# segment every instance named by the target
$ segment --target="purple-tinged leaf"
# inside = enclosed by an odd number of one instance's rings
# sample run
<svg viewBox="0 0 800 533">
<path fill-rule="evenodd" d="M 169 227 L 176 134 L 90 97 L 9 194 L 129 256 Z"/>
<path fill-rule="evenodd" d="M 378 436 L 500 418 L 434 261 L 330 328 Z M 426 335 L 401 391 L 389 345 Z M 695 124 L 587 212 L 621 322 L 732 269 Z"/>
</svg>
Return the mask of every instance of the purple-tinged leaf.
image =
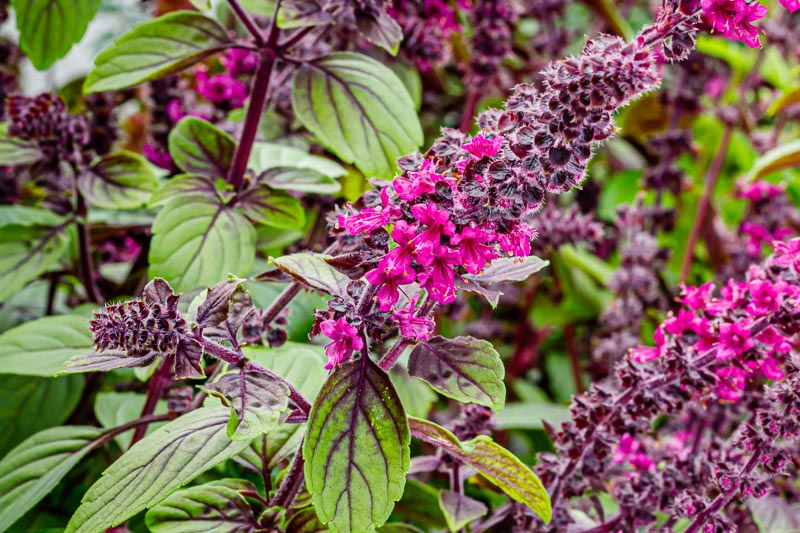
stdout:
<svg viewBox="0 0 800 533">
<path fill-rule="evenodd" d="M 42 153 L 36 142 L 15 138 L 10 138 L 7 133 L 8 123 L 0 124 L 0 166 L 11 166 L 24 165 L 36 162 L 42 157 Z"/>
<path fill-rule="evenodd" d="M 753 181 L 758 180 L 772 173 L 788 168 L 800 167 L 800 140 L 786 143 L 771 150 L 758 158 L 753 165 L 751 170 L 744 179 L 744 181 Z"/>
<path fill-rule="evenodd" d="M 312 507 L 307 507 L 296 512 L 287 523 L 285 533 L 325 533 L 329 531 L 319 519 L 316 513 Z"/>
<path fill-rule="evenodd" d="M 464 277 L 465 278 L 456 278 L 455 283 L 455 289 L 460 290 L 467 291 L 485 298 L 491 306 L 492 308 L 496 308 L 499 302 L 499 298 L 503 295 L 502 291 L 492 288 L 482 283 L 470 280 Z"/>
<path fill-rule="evenodd" d="M 208 327 L 217 326 L 226 320 L 231 306 L 233 295 L 238 291 L 242 291 L 242 284 L 245 280 L 241 278 L 231 277 L 219 283 L 208 289 L 206 297 L 202 304 L 198 308 L 195 320 L 199 326 L 204 328 Z"/>
<path fill-rule="evenodd" d="M 176 197 L 196 196 L 212 198 L 217 198 L 225 202 L 229 196 L 232 196 L 232 192 L 218 189 L 217 185 L 218 181 L 207 176 L 183 174 L 172 178 L 153 193 L 148 202 L 149 206 L 153 207 L 161 205 Z"/>
<path fill-rule="evenodd" d="M 481 435 L 471 440 L 462 443 L 448 430 L 430 421 L 409 417 L 408 422 L 413 436 L 438 448 L 477 470 L 487 479 L 516 501 L 525 504 L 545 521 L 549 523 L 552 513 L 549 495 L 535 473 L 514 455 L 487 436 Z"/>
<path fill-rule="evenodd" d="M 93 162 L 89 168 L 78 176 L 77 185 L 89 203 L 94 206 L 109 209 L 134 209 L 144 206 L 158 186 L 156 176 L 150 164 L 141 156 L 132 152 L 122 151 L 105 155 Z"/>
<path fill-rule="evenodd" d="M 274 190 L 265 185 L 257 185 L 241 195 L 237 204 L 245 216 L 257 223 L 277 228 L 292 229 L 302 228 L 305 223 L 305 211 L 298 198 L 286 192 Z"/>
<path fill-rule="evenodd" d="M 289 389 L 285 384 L 266 374 L 254 372 L 226 373 L 217 382 L 200 387 L 212 395 L 221 399 L 224 404 L 231 407 L 231 416 L 228 428 L 228 436 L 235 440 L 251 440 L 274 429 L 279 423 L 281 413 L 288 411 Z"/>
<path fill-rule="evenodd" d="M 161 502 L 166 496 L 209 469 L 237 454 L 247 446 L 246 442 L 232 440 L 228 438 L 226 430 L 230 416 L 228 408 L 214 407 L 194 410 L 170 422 L 138 442 L 112 464 L 85 494 L 81 504 L 66 527 L 66 533 L 100 533 Z"/>
<path fill-rule="evenodd" d="M 523 281 L 536 272 L 549 265 L 549 261 L 543 260 L 535 256 L 530 256 L 522 259 L 506 257 L 493 260 L 480 274 L 465 274 L 465 278 L 482 284 L 486 284 L 512 282 Z"/>
<path fill-rule="evenodd" d="M 451 532 L 455 533 L 463 528 L 472 521 L 485 515 L 489 509 L 481 502 L 452 491 L 442 490 L 439 495 L 439 503 Z"/>
<path fill-rule="evenodd" d="M 67 251 L 70 240 L 64 223 L 49 228 L 9 225 L 0 228 L 0 304 L 28 283 L 48 271 L 54 268 Z"/>
<path fill-rule="evenodd" d="M 162 278 L 154 278 L 146 285 L 143 291 L 143 295 L 145 299 L 151 302 L 170 307 L 177 303 L 178 297 L 174 292 L 167 281 Z"/>
<path fill-rule="evenodd" d="M 409 462 L 409 435 L 405 412 L 388 376 L 366 356 L 333 371 L 322 388 L 310 414 L 303 449 L 306 483 L 319 518 L 334 532 L 370 531 L 384 523 L 391 513 L 395 503 L 402 495 Z"/>
<path fill-rule="evenodd" d="M 464 402 L 484 405 L 500 412 L 505 403 L 504 366 L 497 352 L 489 342 L 469 337 L 457 337 L 452 339 L 436 336 L 427 341 L 422 341 L 414 347 L 409 358 L 408 371 L 410 375 L 427 382 L 436 390 L 448 397 Z"/>
<path fill-rule="evenodd" d="M 190 338 L 182 338 L 178 343 L 176 352 L 174 357 L 173 368 L 174 374 L 177 379 L 200 379 L 206 377 L 202 366 L 203 347 L 196 339 Z"/>
<path fill-rule="evenodd" d="M 159 354 L 152 352 L 139 356 L 129 356 L 127 351 L 115 350 L 108 350 L 101 352 L 93 351 L 73 357 L 65 362 L 62 366 L 58 374 L 64 374 L 90 372 L 101 371 L 103 372 L 121 368 L 144 367 L 150 365 L 156 358 Z"/>
<path fill-rule="evenodd" d="M 145 522 L 151 533 L 196 533 L 200 531 L 207 533 L 248 533 L 258 530 L 262 530 L 249 503 L 241 493 L 243 491 L 257 493 L 256 487 L 249 482 L 237 479 L 222 479 L 177 491 L 146 513 Z"/>
<path fill-rule="evenodd" d="M 400 44 L 403 39 L 403 34 L 402 29 L 396 21 L 384 10 L 379 8 L 378 12 L 369 12 L 357 9 L 355 10 L 356 26 L 360 34 L 368 41 L 384 50 L 393 56 L 397 54 Z"/>
<path fill-rule="evenodd" d="M 169 135 L 169 151 L 178 167 L 187 173 L 206 176 L 212 179 L 225 178 L 231 163 L 235 146 L 235 141 L 229 134 L 221 130 L 209 122 L 195 117 L 189 116 L 182 119 L 172 130 Z"/>
<path fill-rule="evenodd" d="M 322 26 L 332 24 L 334 20 L 333 16 L 324 10 L 323 4 L 318 0 L 295 0 L 283 3 L 278 14 L 277 25 L 283 29 L 288 29 L 313 26 Z"/>
<path fill-rule="evenodd" d="M 350 282 L 349 278 L 329 265 L 326 260 L 329 256 L 310 253 L 298 253 L 275 258 L 270 256 L 270 261 L 274 264 L 283 272 L 291 276 L 308 287 L 333 296 L 347 297 L 347 287 Z"/>
<path fill-rule="evenodd" d="M 400 501 L 396 504 L 393 515 L 401 520 L 418 524 L 428 530 L 445 530 L 447 525 L 438 503 L 438 490 L 428 484 L 418 481 L 412 477 L 408 477 L 404 493 Z"/>
<path fill-rule="evenodd" d="M 204 332 L 205 338 L 217 342 L 223 341 L 238 346 L 239 342 L 237 335 L 247 317 L 254 309 L 251 296 L 241 285 L 233 293 L 229 301 L 229 305 L 226 319 L 217 326 L 207 328 Z"/>
</svg>

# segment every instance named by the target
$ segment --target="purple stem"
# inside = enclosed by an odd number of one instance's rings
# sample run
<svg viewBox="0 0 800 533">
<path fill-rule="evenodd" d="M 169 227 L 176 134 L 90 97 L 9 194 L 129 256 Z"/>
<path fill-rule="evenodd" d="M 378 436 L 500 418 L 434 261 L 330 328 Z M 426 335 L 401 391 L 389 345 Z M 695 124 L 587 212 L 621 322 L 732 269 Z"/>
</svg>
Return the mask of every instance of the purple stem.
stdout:
<svg viewBox="0 0 800 533">
<path fill-rule="evenodd" d="M 150 381 L 145 403 L 140 416 L 140 420 L 152 415 L 158 402 L 161 398 L 165 390 L 171 381 L 170 377 L 172 364 L 172 357 L 165 357 Z M 143 438 L 149 424 L 145 423 L 137 426 L 131 441 L 131 446 Z"/>
<path fill-rule="evenodd" d="M 245 11 L 237 0 L 227 0 L 230 6 L 239 19 L 244 25 L 253 37 L 257 46 L 262 47 L 265 43 L 263 35 L 258 27 L 246 11 Z"/>
</svg>

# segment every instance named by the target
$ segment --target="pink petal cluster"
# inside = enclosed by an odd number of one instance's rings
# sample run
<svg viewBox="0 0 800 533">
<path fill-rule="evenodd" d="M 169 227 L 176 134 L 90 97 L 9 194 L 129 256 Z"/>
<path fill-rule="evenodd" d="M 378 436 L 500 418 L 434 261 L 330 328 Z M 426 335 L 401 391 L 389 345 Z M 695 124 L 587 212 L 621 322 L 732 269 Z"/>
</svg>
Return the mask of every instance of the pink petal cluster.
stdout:
<svg viewBox="0 0 800 533">
<path fill-rule="evenodd" d="M 350 359 L 354 350 L 359 350 L 363 348 L 363 340 L 359 337 L 357 328 L 351 325 L 343 317 L 336 320 L 331 319 L 325 321 L 320 324 L 320 329 L 322 333 L 333 341 L 326 346 L 325 349 L 328 360 L 324 368 L 330 370 L 342 364 Z"/>
<path fill-rule="evenodd" d="M 642 445 L 631 434 L 625 434 L 620 438 L 620 442 L 613 453 L 612 460 L 618 464 L 623 464 L 627 462 L 637 470 L 642 471 L 655 470 L 655 463 L 647 454 L 642 451 Z"/>
<path fill-rule="evenodd" d="M 749 2 L 745 0 L 701 0 L 701 6 L 712 31 L 720 34 L 729 38 L 740 40 L 752 48 L 761 46 L 759 32 L 764 32 L 750 23 L 764 17 L 768 10 L 757 2 Z"/>
</svg>

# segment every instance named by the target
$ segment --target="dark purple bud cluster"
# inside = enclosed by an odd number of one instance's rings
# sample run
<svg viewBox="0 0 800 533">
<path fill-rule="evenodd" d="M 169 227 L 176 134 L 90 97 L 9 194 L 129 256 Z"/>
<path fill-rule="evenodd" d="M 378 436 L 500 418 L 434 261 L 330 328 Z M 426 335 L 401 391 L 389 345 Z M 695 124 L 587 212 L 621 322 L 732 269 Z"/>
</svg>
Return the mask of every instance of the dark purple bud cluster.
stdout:
<svg viewBox="0 0 800 533">
<path fill-rule="evenodd" d="M 10 136 L 38 142 L 43 148 L 50 148 L 59 158 L 79 160 L 82 149 L 89 141 L 88 128 L 86 122 L 82 117 L 72 116 L 67 113 L 65 103 L 58 97 L 49 93 L 45 93 L 32 98 L 20 95 L 9 95 L 6 103 L 9 122 L 8 132 Z"/>
<path fill-rule="evenodd" d="M 451 58 L 450 40 L 453 33 L 462 30 L 458 22 L 456 9 L 445 0 L 396 0 L 389 12 L 401 28 L 403 33 L 403 42 L 400 50 L 402 55 L 412 61 L 422 70 L 428 70 L 432 67 L 443 65 Z"/>
<path fill-rule="evenodd" d="M 487 85 L 494 86 L 502 86 L 500 64 L 511 55 L 513 42 L 513 31 L 519 15 L 514 5 L 510 0 L 473 0 L 470 12 L 470 16 L 473 32 L 470 42 L 470 57 L 469 62 L 465 69 L 465 82 L 467 86 L 484 89 Z"/>
<path fill-rule="evenodd" d="M 532 220 L 537 230 L 537 237 L 531 244 L 532 252 L 537 255 L 547 257 L 564 245 L 574 245 L 581 244 L 592 250 L 596 249 L 604 237 L 604 227 L 596 218 L 593 213 L 582 213 L 576 204 L 566 208 L 550 202 L 540 212 L 536 213 Z"/>
</svg>

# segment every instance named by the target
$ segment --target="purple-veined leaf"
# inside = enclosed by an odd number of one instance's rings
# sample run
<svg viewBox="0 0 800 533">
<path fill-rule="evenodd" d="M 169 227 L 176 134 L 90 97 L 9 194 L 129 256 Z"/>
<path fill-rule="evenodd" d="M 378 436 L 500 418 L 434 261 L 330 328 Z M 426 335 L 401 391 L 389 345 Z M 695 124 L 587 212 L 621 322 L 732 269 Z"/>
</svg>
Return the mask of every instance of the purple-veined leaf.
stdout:
<svg viewBox="0 0 800 533">
<path fill-rule="evenodd" d="M 134 209 L 145 205 L 158 186 L 156 176 L 152 168 L 143 157 L 131 152 L 123 151 L 105 155 L 92 163 L 89 168 L 78 176 L 77 185 L 89 203 L 94 206 L 109 209 Z"/>
<path fill-rule="evenodd" d="M 439 503 L 448 525 L 451 532 L 455 533 L 474 520 L 483 516 L 487 513 L 488 509 L 482 502 L 473 499 L 461 494 L 451 491 L 444 490 L 439 493 Z"/>
<path fill-rule="evenodd" d="M 296 71 L 292 86 L 292 106 L 299 120 L 318 138 L 321 143 L 345 162 L 353 163 L 368 177 L 390 179 L 395 175 L 397 158 L 418 148 L 425 140 L 413 102 L 404 85 L 390 69 L 379 62 L 366 56 L 350 52 L 338 52 L 307 62 Z"/>
<path fill-rule="evenodd" d="M 333 179 L 313 169 L 305 168 L 280 167 L 267 170 L 258 177 L 258 181 L 268 186 L 273 189 L 284 190 L 318 194 L 336 194 L 342 187 Z"/>
<path fill-rule="evenodd" d="M 135 444 L 103 473 L 102 477 L 90 487 L 66 528 L 66 533 L 100 533 L 125 521 L 136 514 L 159 503 L 169 494 L 212 467 L 234 456 L 247 446 L 246 442 L 230 440 L 227 436 L 226 428 L 230 417 L 227 407 L 201 408 L 190 412 L 165 425 Z"/>
<path fill-rule="evenodd" d="M 285 384 L 266 374 L 248 371 L 225 374 L 216 382 L 200 387 L 210 394 L 221 399 L 223 403 L 231 408 L 231 416 L 227 432 L 231 439 L 249 441 L 258 436 L 269 432 L 277 426 L 282 413 L 288 410 L 289 390 Z"/>
<path fill-rule="evenodd" d="M 228 342 L 234 345 L 240 345 L 238 333 L 250 313 L 255 309 L 250 294 L 245 290 L 243 286 L 239 286 L 232 294 L 228 302 L 228 309 L 227 314 L 224 320 L 216 326 L 208 327 L 203 331 L 206 338 L 215 342 Z"/>
<path fill-rule="evenodd" d="M 29 224 L 23 226 L 9 225 L 0 228 L 0 303 L 23 287 L 29 282 L 37 278 L 43 273 L 53 269 L 68 250 L 69 238 L 66 225 L 63 223 L 52 227 L 34 227 Z"/>
<path fill-rule="evenodd" d="M 405 490 L 401 499 L 396 505 L 393 514 L 401 520 L 412 522 L 426 528 L 426 530 L 444 530 L 447 526 L 444 516 L 438 504 L 438 490 L 428 484 L 418 481 L 410 476 L 406 482 Z"/>
<path fill-rule="evenodd" d="M 255 231 L 251 224 L 235 209 L 214 198 L 194 196 L 180 197 L 173 198 L 159 213 L 152 226 L 153 237 L 149 257 L 152 276 L 164 277 L 178 292 L 213 284 L 231 274 L 239 276 L 246 274 L 252 266 L 255 256 Z"/>
<path fill-rule="evenodd" d="M 10 138 L 7 131 L 8 127 L 7 123 L 0 124 L 0 166 L 12 166 L 29 164 L 37 161 L 43 156 L 36 142 L 15 138 Z"/>
<path fill-rule="evenodd" d="M 190 338 L 182 338 L 178 343 L 173 362 L 173 369 L 176 379 L 200 379 L 206 377 L 202 365 L 203 347 L 196 339 Z"/>
<path fill-rule="evenodd" d="M 499 299 L 503 294 L 503 292 L 482 283 L 474 281 L 462 277 L 455 280 L 455 289 L 466 291 L 484 297 L 493 309 L 499 304 Z"/>
<path fill-rule="evenodd" d="M 296 512 L 286 524 L 286 533 L 325 533 L 329 531 L 320 521 L 312 507 L 307 507 Z"/>
<path fill-rule="evenodd" d="M 274 190 L 265 185 L 256 185 L 239 196 L 238 205 L 244 215 L 256 223 L 278 228 L 289 229 L 302 228 L 305 223 L 305 211 L 298 198 L 286 192 Z"/>
<path fill-rule="evenodd" d="M 409 435 L 405 412 L 388 376 L 366 356 L 333 371 L 319 393 L 310 414 L 303 450 L 307 488 L 312 495 L 312 502 L 319 518 L 334 532 L 367 532 L 383 524 L 389 516 L 395 503 L 402 495 L 409 462 Z"/>
<path fill-rule="evenodd" d="M 196 196 L 213 198 L 217 198 L 223 202 L 227 201 L 228 197 L 232 196 L 232 192 L 218 189 L 217 184 L 225 186 L 221 180 L 215 180 L 207 176 L 184 174 L 172 178 L 153 193 L 148 202 L 148 206 L 157 206 L 165 204 L 170 200 L 176 197 Z"/>
<path fill-rule="evenodd" d="M 179 296 L 175 294 L 167 281 L 162 278 L 155 278 L 146 284 L 143 290 L 143 296 L 151 302 L 171 307 L 177 303 Z"/>
<path fill-rule="evenodd" d="M 349 278 L 329 265 L 325 260 L 328 256 L 311 253 L 297 253 L 275 258 L 270 256 L 270 261 L 277 266 L 279 270 L 291 276 L 308 287 L 333 296 L 347 297 L 347 287 L 350 282 Z"/>
<path fill-rule="evenodd" d="M 312 26 L 321 26 L 332 24 L 335 20 L 332 15 L 325 11 L 322 3 L 318 0 L 295 0 L 283 3 L 278 14 L 277 25 L 283 29 L 288 29 Z"/>
<path fill-rule="evenodd" d="M 0 363 L 5 374 L 18 374 L 48 377 L 55 375 L 66 361 L 72 357 L 90 350 L 92 345 L 92 336 L 88 329 L 88 322 L 86 318 L 78 315 L 57 315 L 29 321 L 0 334 Z"/>
<path fill-rule="evenodd" d="M 430 421 L 409 417 L 408 421 L 410 430 L 413 436 L 442 450 L 464 463 L 474 468 L 514 500 L 526 505 L 549 524 L 552 513 L 549 496 L 536 474 L 513 454 L 493 441 L 490 437 L 483 435 L 462 443 L 448 430 Z"/>
<path fill-rule="evenodd" d="M 207 121 L 191 116 L 187 116 L 180 120 L 170 133 L 168 139 L 169 151 L 178 167 L 186 173 L 206 176 L 213 179 L 226 177 L 235 149 L 235 141 L 230 135 Z"/>
<path fill-rule="evenodd" d="M 108 430 L 138 419 L 141 415 L 147 399 L 146 395 L 132 392 L 101 392 L 96 395 L 93 407 L 94 415 L 101 426 Z M 133 430 L 115 435 L 114 439 L 120 447 L 123 452 L 129 449 L 133 434 Z M 157 402 L 153 414 L 166 414 L 168 410 L 168 403 L 165 398 Z M 151 433 L 167 422 L 155 422 L 148 425 L 147 434 Z"/>
<path fill-rule="evenodd" d="M 495 259 L 479 274 L 467 274 L 463 276 L 469 280 L 484 284 L 501 283 L 523 281 L 536 272 L 549 265 L 549 261 L 543 260 L 535 256 L 530 256 L 521 259 L 506 257 Z"/>
<path fill-rule="evenodd" d="M 249 482 L 237 479 L 223 479 L 176 491 L 159 504 L 147 512 L 145 520 L 148 529 L 154 533 L 197 533 L 201 531 L 205 533 L 248 533 L 261 529 L 252 509 L 241 491 L 257 493 L 256 487 Z"/>
<path fill-rule="evenodd" d="M 204 328 L 218 326 L 228 319 L 235 295 L 245 292 L 241 284 L 246 280 L 241 278 L 231 277 L 219 283 L 208 289 L 206 296 L 203 302 L 199 305 L 195 319 L 198 325 Z M 239 316 L 236 320 L 243 321 L 246 316 Z"/>
<path fill-rule="evenodd" d="M 65 222 L 65 218 L 49 210 L 21 205 L 2 205 L 0 208 L 0 228 L 8 226 L 35 227 L 39 226 L 46 227 L 57 226 Z"/>
<path fill-rule="evenodd" d="M 20 35 L 20 47 L 38 70 L 45 70 L 57 60 L 65 56 L 76 42 L 80 41 L 101 4 L 101 0 L 11 0 L 16 14 L 17 25 Z"/>
<path fill-rule="evenodd" d="M 0 460 L 0 531 L 5 531 L 46 496 L 83 457 L 93 449 L 92 444 L 102 433 L 102 429 L 86 426 L 60 426 L 41 431 L 22 442 Z"/>
<path fill-rule="evenodd" d="M 383 49 L 391 55 L 396 55 L 403 37 L 402 29 L 396 21 L 384 10 L 379 8 L 377 12 L 368 12 L 364 10 L 355 9 L 356 25 L 359 32 L 366 40 Z"/>
<path fill-rule="evenodd" d="M 67 360 L 61 367 L 59 374 L 68 374 L 101 371 L 107 371 L 121 368 L 144 367 L 150 365 L 155 360 L 158 355 L 154 352 L 137 356 L 129 356 L 127 351 L 117 350 L 107 350 L 102 352 L 94 351 L 89 352 L 75 356 Z"/>
<path fill-rule="evenodd" d="M 178 11 L 160 17 L 137 26 L 121 37 L 97 56 L 94 68 L 84 81 L 84 92 L 89 93 L 126 88 L 180 71 L 213 54 L 236 45 L 225 29 L 215 21 L 196 12 L 188 11 Z"/>
<path fill-rule="evenodd" d="M 416 345 L 409 356 L 408 370 L 410 375 L 428 382 L 433 388 L 446 396 L 462 402 L 473 403 L 487 406 L 499 412 L 504 407 L 506 390 L 503 382 L 505 370 L 498 353 L 488 341 L 467 337 L 457 337 L 452 339 L 436 336 Z"/>
</svg>

